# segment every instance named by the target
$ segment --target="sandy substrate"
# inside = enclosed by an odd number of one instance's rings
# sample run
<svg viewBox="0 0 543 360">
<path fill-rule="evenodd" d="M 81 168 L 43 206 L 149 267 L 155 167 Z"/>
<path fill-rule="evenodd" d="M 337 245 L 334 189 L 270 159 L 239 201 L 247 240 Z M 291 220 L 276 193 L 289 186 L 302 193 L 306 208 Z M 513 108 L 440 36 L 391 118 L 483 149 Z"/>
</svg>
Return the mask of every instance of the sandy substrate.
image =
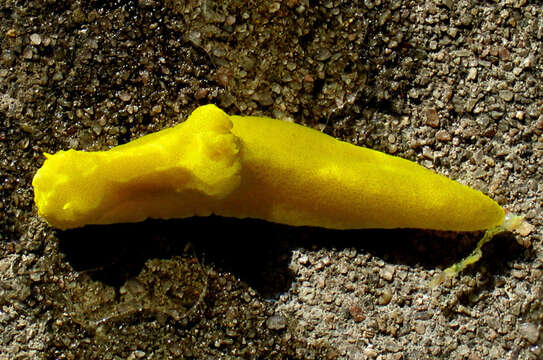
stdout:
<svg viewBox="0 0 543 360">
<path fill-rule="evenodd" d="M 0 7 L 0 211 L 0 359 L 543 359 L 543 209 L 543 6 L 536 0 L 454 1 L 449 0 L 281 1 L 128 1 L 1 1 Z M 213 102 L 232 114 L 263 114 L 313 127 L 342 140 L 406 158 L 486 193 L 512 212 L 525 215 L 528 224 L 522 234 L 502 234 L 485 246 L 483 259 L 456 278 L 433 290 L 428 285 L 432 277 L 470 252 L 481 235 L 411 230 L 336 231 L 283 226 L 252 220 L 210 218 L 147 222 L 140 224 L 91 227 L 61 233 L 49 227 L 35 213 L 31 180 L 43 160 L 42 153 L 65 149 L 102 150 L 183 121 L 196 106 Z"/>
</svg>

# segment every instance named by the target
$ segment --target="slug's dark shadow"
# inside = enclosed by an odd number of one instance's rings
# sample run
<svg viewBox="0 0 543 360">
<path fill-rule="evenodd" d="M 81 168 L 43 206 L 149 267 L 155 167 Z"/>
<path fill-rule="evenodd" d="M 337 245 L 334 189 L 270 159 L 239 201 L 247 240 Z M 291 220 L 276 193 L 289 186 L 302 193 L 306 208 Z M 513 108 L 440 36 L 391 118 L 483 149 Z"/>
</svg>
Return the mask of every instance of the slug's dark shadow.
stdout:
<svg viewBox="0 0 543 360">
<path fill-rule="evenodd" d="M 286 226 L 278 225 L 256 220 L 239 220 L 212 216 L 204 218 L 194 218 L 178 220 L 149 220 L 141 223 L 100 226 L 87 226 L 83 228 L 59 232 L 60 249 L 76 271 L 87 271 L 94 279 L 116 287 L 121 286 L 127 280 L 138 275 L 147 260 L 155 258 L 170 258 L 176 256 L 196 256 L 201 264 L 211 264 L 220 272 L 229 272 L 243 280 L 265 297 L 273 297 L 289 288 L 293 275 L 288 268 L 292 247 L 289 243 L 289 239 L 296 236 L 297 232 Z"/>
<path fill-rule="evenodd" d="M 294 275 L 289 268 L 292 252 L 296 248 L 318 249 L 323 248 L 337 249 L 354 248 L 360 253 L 369 253 L 391 263 L 413 265 L 418 264 L 430 269 L 446 267 L 458 261 L 473 250 L 480 234 L 457 234 L 442 232 L 400 229 L 396 230 L 353 230 L 343 231 L 304 227 L 293 227 L 249 219 L 242 220 L 210 216 L 212 217 L 165 221 L 152 220 L 141 223 L 100 226 L 88 226 L 80 229 L 58 232 L 60 248 L 75 270 L 88 272 L 94 279 L 116 287 L 120 286 L 128 279 L 138 275 L 146 261 L 153 258 L 169 258 L 180 255 L 194 254 L 202 264 L 211 264 L 219 271 L 229 272 L 238 277 L 266 298 L 275 297 L 289 289 Z M 502 234 L 484 247 L 485 256 L 477 266 L 483 265 L 491 274 L 504 271 L 506 262 L 521 256 L 523 249 L 510 234 Z"/>
</svg>

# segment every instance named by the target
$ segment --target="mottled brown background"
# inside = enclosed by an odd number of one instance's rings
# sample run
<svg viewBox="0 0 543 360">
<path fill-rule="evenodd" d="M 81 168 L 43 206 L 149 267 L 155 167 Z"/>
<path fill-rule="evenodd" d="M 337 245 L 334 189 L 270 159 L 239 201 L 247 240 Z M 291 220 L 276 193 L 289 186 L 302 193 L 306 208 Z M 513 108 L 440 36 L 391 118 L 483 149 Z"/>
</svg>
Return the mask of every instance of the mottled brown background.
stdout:
<svg viewBox="0 0 543 360">
<path fill-rule="evenodd" d="M 281 1 L 145 0 L 133 1 L 1 0 L 0 5 L 0 324 L 0 359 L 497 359 L 543 359 L 542 157 L 543 153 L 543 6 L 536 0 L 453 1 L 449 0 Z M 523 214 L 534 227 L 526 236 L 503 234 L 485 247 L 483 260 L 440 288 L 431 291 L 427 284 L 440 268 L 453 264 L 472 249 L 480 234 L 452 234 L 412 230 L 336 231 L 281 226 L 258 221 L 207 218 L 88 228 L 67 232 L 54 231 L 36 216 L 30 179 L 43 161 L 42 153 L 65 149 L 102 150 L 183 121 L 196 106 L 212 102 L 233 114 L 262 114 L 291 120 L 315 128 L 343 140 L 406 158 L 489 194 L 512 212 Z M 531 242 L 531 247 L 520 246 L 517 241 Z"/>
</svg>

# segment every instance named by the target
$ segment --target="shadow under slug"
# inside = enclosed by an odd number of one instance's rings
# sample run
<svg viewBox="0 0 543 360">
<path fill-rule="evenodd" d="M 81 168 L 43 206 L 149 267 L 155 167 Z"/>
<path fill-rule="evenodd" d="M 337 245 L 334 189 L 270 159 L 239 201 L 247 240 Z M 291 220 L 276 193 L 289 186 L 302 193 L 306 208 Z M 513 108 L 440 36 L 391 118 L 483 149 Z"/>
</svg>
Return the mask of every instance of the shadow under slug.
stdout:
<svg viewBox="0 0 543 360">
<path fill-rule="evenodd" d="M 106 225 L 94 225 L 66 231 L 58 231 L 60 250 L 66 255 L 66 259 L 76 271 L 87 271 L 92 278 L 117 288 L 139 273 L 147 260 L 155 258 L 167 259 L 177 256 L 195 256 L 201 264 L 214 266 L 219 272 L 229 272 L 246 283 L 264 297 L 273 298 L 289 290 L 294 275 L 289 268 L 292 250 L 299 248 L 315 249 L 320 248 L 330 248 L 337 249 L 354 248 L 360 253 L 368 253 L 381 258 L 388 263 L 411 265 L 417 264 L 427 269 L 446 267 L 456 262 L 471 251 L 481 235 L 477 233 L 458 233 L 409 229 L 335 230 L 307 227 L 294 227 L 251 219 L 237 219 L 213 216 L 202 218 L 195 217 L 177 220 L 149 220 L 142 223 Z M 513 234 L 505 232 L 484 247 L 485 256 L 477 267 L 484 266 L 490 273 L 499 273 L 505 269 L 504 263 L 520 256 L 525 249 L 515 241 Z"/>
<path fill-rule="evenodd" d="M 445 268 L 470 253 L 481 234 L 428 231 L 412 229 L 335 230 L 307 227 L 294 227 L 250 219 L 237 219 L 212 216 L 173 220 L 149 220 L 141 223 L 106 225 L 94 225 L 66 231 L 57 231 L 60 249 L 69 265 L 75 270 L 76 277 L 87 277 L 75 280 L 76 287 L 64 294 L 67 312 L 73 320 L 88 331 L 95 332 L 102 325 L 110 326 L 119 321 L 126 321 L 133 316 L 169 319 L 182 326 L 197 320 L 206 304 L 208 293 L 210 273 L 215 273 L 213 291 L 217 291 L 221 278 L 228 274 L 241 281 L 241 286 L 254 289 L 261 301 L 277 299 L 293 285 L 295 275 L 290 268 L 293 250 L 303 248 L 311 250 L 326 249 L 336 250 L 355 249 L 358 254 L 369 254 L 392 264 L 416 265 L 428 269 Z M 470 271 L 497 274 L 508 271 L 507 262 L 522 256 L 525 249 L 518 245 L 511 233 L 497 235 L 495 240 L 485 245 L 483 259 L 472 267 Z"/>
</svg>

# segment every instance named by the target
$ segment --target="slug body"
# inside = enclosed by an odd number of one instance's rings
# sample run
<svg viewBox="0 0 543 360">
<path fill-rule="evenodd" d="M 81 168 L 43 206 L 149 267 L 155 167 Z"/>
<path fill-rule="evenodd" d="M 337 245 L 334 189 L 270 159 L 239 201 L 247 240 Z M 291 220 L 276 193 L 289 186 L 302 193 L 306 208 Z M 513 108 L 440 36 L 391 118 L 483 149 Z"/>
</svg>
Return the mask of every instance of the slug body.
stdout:
<svg viewBox="0 0 543 360">
<path fill-rule="evenodd" d="M 214 105 L 205 105 L 196 109 L 186 121 L 174 127 L 151 134 L 107 151 L 85 152 L 70 150 L 49 155 L 34 177 L 35 201 L 40 215 L 56 228 L 65 229 L 92 224 L 104 224 L 141 221 L 147 218 L 181 218 L 214 214 L 240 218 L 256 218 L 296 226 L 305 225 L 339 229 L 372 228 L 416 228 L 461 231 L 485 230 L 500 225 L 504 218 L 504 211 L 497 203 L 480 192 L 446 178 L 410 161 L 339 141 L 318 131 L 288 122 L 262 117 L 229 116 Z"/>
</svg>

